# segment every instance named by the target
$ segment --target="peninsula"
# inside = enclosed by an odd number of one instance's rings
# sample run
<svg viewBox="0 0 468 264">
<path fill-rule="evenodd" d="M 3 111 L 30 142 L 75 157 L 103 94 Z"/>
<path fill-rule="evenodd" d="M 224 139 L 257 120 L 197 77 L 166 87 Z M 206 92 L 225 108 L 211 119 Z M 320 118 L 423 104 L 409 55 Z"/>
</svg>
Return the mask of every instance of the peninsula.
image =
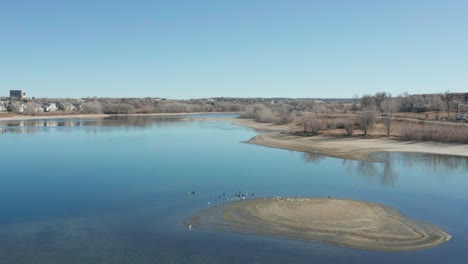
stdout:
<svg viewBox="0 0 468 264">
<path fill-rule="evenodd" d="M 395 152 L 422 153 L 440 155 L 450 155 L 464 157 L 468 157 L 468 144 L 460 144 L 410 140 L 406 141 L 390 139 L 385 137 L 343 137 L 318 135 L 308 137 L 292 135 L 289 133 L 282 133 L 282 131 L 288 131 L 288 125 L 277 125 L 269 123 L 260 123 L 250 119 L 236 119 L 234 124 L 249 127 L 264 133 L 262 133 L 245 142 L 247 143 L 270 147 L 279 148 L 298 151 L 319 154 L 331 157 L 346 159 L 372 161 L 371 154 L 381 152 Z"/>
</svg>

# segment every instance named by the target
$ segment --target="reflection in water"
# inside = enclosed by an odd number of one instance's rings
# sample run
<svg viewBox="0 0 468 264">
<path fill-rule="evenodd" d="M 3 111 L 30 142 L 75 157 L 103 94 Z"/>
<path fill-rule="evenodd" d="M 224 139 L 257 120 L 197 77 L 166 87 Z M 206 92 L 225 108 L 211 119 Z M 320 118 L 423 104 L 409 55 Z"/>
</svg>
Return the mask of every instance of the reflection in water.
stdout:
<svg viewBox="0 0 468 264">
<path fill-rule="evenodd" d="M 468 171 L 468 158 L 464 157 L 443 155 L 422 154 L 412 153 L 392 153 L 387 152 L 375 154 L 372 158 L 379 161 L 365 161 L 343 160 L 342 164 L 349 173 L 356 173 L 361 176 L 371 179 L 377 179 L 382 185 L 394 187 L 396 185 L 398 176 L 393 168 L 394 166 L 425 171 L 427 171 L 431 174 L 441 177 L 445 177 L 460 171 Z M 324 158 L 324 156 L 313 153 L 303 153 L 302 158 L 305 163 L 320 163 Z"/>
<path fill-rule="evenodd" d="M 67 119 L 53 119 L 31 120 L 17 120 L 0 122 L 0 134 L 11 133 L 17 133 L 21 134 L 34 133 L 41 131 L 41 128 L 72 127 L 90 126 L 98 128 L 92 131 L 95 132 L 99 132 L 99 127 L 132 127 L 147 128 L 154 126 L 163 127 L 169 125 L 168 123 L 181 121 L 186 116 L 114 116 L 100 119 L 77 119 L 73 118 Z"/>
<path fill-rule="evenodd" d="M 468 171 L 468 158 L 462 157 L 443 155 L 414 154 L 410 158 L 403 156 L 399 161 L 404 167 L 411 168 L 416 166 L 440 176 L 444 176 L 449 175 L 457 171 L 463 170 Z"/>
<path fill-rule="evenodd" d="M 324 156 L 319 154 L 313 153 L 303 153 L 302 158 L 305 163 L 312 163 L 317 164 L 325 158 Z"/>
<path fill-rule="evenodd" d="M 38 134 L 0 135 L 0 149 L 4 150 L 0 186 L 0 263 L 16 264 L 87 263 L 267 263 L 390 263 L 461 263 L 468 258 L 468 253 L 465 249 L 468 243 L 466 210 L 468 177 L 463 166 L 442 186 L 434 174 L 421 172 L 419 167 L 430 168 L 423 162 L 429 162 L 440 171 L 445 162 L 449 168 L 467 162 L 450 159 L 446 162 L 428 155 L 408 156 L 396 153 L 381 153 L 381 160 L 392 161 L 364 164 L 355 161 L 344 163 L 353 169 L 353 177 L 346 177 L 346 171 L 340 159 L 325 158 L 314 154 L 304 155 L 303 162 L 296 152 L 292 155 L 287 152 L 237 143 L 254 135 L 254 131 L 222 122 L 173 122 L 172 118 L 156 123 L 154 116 L 139 117 L 118 117 L 126 125 L 116 124 L 116 117 L 102 120 L 77 119 L 71 120 L 49 120 L 48 125 L 56 121 L 57 127 L 34 126 L 29 122 L 23 122 L 23 126 L 9 127 L 0 122 L 0 129 L 30 129 Z M 257 191 L 258 195 L 329 195 L 386 204 L 423 220 L 446 227 L 455 237 L 447 246 L 416 253 L 400 254 L 362 251 L 308 243 L 234 234 L 189 230 L 183 224 L 184 219 L 196 211 L 205 209 L 212 194 L 219 194 L 223 191 L 235 193 L 241 190 Z M 355 175 L 358 168 L 367 173 L 365 177 Z M 394 189 L 381 186 L 381 182 L 395 185 Z M 312 162 L 317 163 L 298 167 L 298 163 Z M 410 172 L 403 164 L 418 168 Z M 197 191 L 197 195 L 185 195 L 190 191 Z M 96 129 L 100 136 L 90 135 Z M 71 127 L 58 127 L 60 122 Z M 382 179 L 383 174 L 394 176 Z M 373 174 L 373 181 L 365 182 Z M 408 164 L 409 157 L 416 160 Z"/>
<path fill-rule="evenodd" d="M 394 161 L 390 153 L 381 153 L 379 156 L 380 162 L 361 161 L 343 160 L 343 167 L 344 165 L 349 173 L 355 172 L 359 175 L 371 179 L 377 179 L 382 185 L 386 186 L 390 186 L 394 187 L 397 181 L 397 176 L 392 169 L 392 165 Z"/>
<path fill-rule="evenodd" d="M 386 157 L 383 162 L 383 172 L 381 176 L 381 181 L 383 185 L 389 185 L 394 186 L 396 182 L 396 174 L 394 174 L 392 168 L 391 163 L 392 165 L 392 160 L 390 156 L 390 153 L 383 153 Z"/>
</svg>

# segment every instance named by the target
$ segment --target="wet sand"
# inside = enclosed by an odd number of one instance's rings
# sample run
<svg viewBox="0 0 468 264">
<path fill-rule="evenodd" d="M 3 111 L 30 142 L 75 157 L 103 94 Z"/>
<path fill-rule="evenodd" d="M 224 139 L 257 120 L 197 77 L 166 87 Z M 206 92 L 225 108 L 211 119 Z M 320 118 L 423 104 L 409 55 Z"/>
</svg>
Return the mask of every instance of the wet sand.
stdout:
<svg viewBox="0 0 468 264">
<path fill-rule="evenodd" d="M 440 245 L 450 240 L 450 236 L 437 226 L 412 219 L 403 215 L 392 208 L 368 202 L 351 200 L 314 198 L 289 198 L 260 198 L 244 200 L 228 203 L 206 209 L 188 218 L 185 223 L 193 228 L 287 238 L 318 242 L 359 249 L 382 251 L 412 251 L 430 248 Z"/>
<path fill-rule="evenodd" d="M 468 144 L 451 144 L 430 142 L 400 141 L 382 138 L 343 137 L 327 137 L 321 136 L 303 137 L 280 133 L 283 130 L 287 130 L 288 126 L 282 126 L 262 123 L 258 123 L 252 120 L 240 119 L 236 119 L 235 124 L 249 127 L 263 131 L 268 131 L 268 133 L 261 134 L 247 141 L 247 143 L 312 153 L 339 158 L 358 160 L 371 160 L 371 154 L 379 152 L 397 152 L 420 153 L 460 156 L 468 157 Z"/>
</svg>

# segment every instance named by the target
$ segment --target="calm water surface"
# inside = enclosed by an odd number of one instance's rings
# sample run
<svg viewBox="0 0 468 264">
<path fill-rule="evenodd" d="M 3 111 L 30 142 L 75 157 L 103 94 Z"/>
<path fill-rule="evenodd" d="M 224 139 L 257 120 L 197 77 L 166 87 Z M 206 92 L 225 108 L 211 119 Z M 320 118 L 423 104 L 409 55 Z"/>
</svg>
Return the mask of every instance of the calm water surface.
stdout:
<svg viewBox="0 0 468 264">
<path fill-rule="evenodd" d="M 87 119 L 22 121 L 0 123 L 0 263 L 10 264 L 97 263 L 468 263 L 468 161 L 462 158 L 416 154 L 380 153 L 375 156 L 383 161 L 376 163 L 352 161 L 257 146 L 241 143 L 257 134 L 251 129 L 232 125 L 230 121 L 216 120 L 189 121 L 181 117 L 147 117 L 113 117 L 100 120 Z M 265 196 L 276 195 L 327 196 L 367 200 L 390 206 L 414 218 L 436 224 L 454 237 L 450 242 L 436 248 L 417 252 L 389 253 L 348 249 L 327 245 L 282 239 L 196 230 L 189 231 L 182 223 L 186 217 L 216 201 L 211 197 L 240 191 Z"/>
</svg>

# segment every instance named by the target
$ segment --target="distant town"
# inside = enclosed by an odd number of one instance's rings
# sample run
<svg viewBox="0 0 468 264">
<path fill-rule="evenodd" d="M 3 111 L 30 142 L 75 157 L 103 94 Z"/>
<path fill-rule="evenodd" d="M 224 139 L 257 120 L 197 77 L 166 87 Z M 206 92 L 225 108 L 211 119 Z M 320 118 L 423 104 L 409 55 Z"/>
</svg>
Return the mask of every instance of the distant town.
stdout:
<svg viewBox="0 0 468 264">
<path fill-rule="evenodd" d="M 179 100 L 171 100 L 164 98 L 155 97 L 137 98 L 100 98 L 94 97 L 90 98 L 70 99 L 54 99 L 29 97 L 25 90 L 10 90 L 10 97 L 0 97 L 0 112 L 27 115 L 43 115 L 47 113 L 59 112 L 73 114 L 73 113 L 94 114 L 138 114 L 161 113 L 179 113 L 202 112 L 239 112 L 245 110 L 246 105 L 262 104 L 275 105 L 288 104 L 292 102 L 308 102 L 320 104 L 325 103 L 349 103 L 352 99 L 314 99 L 308 98 L 302 99 L 280 98 L 231 98 L 225 97 Z"/>
</svg>

